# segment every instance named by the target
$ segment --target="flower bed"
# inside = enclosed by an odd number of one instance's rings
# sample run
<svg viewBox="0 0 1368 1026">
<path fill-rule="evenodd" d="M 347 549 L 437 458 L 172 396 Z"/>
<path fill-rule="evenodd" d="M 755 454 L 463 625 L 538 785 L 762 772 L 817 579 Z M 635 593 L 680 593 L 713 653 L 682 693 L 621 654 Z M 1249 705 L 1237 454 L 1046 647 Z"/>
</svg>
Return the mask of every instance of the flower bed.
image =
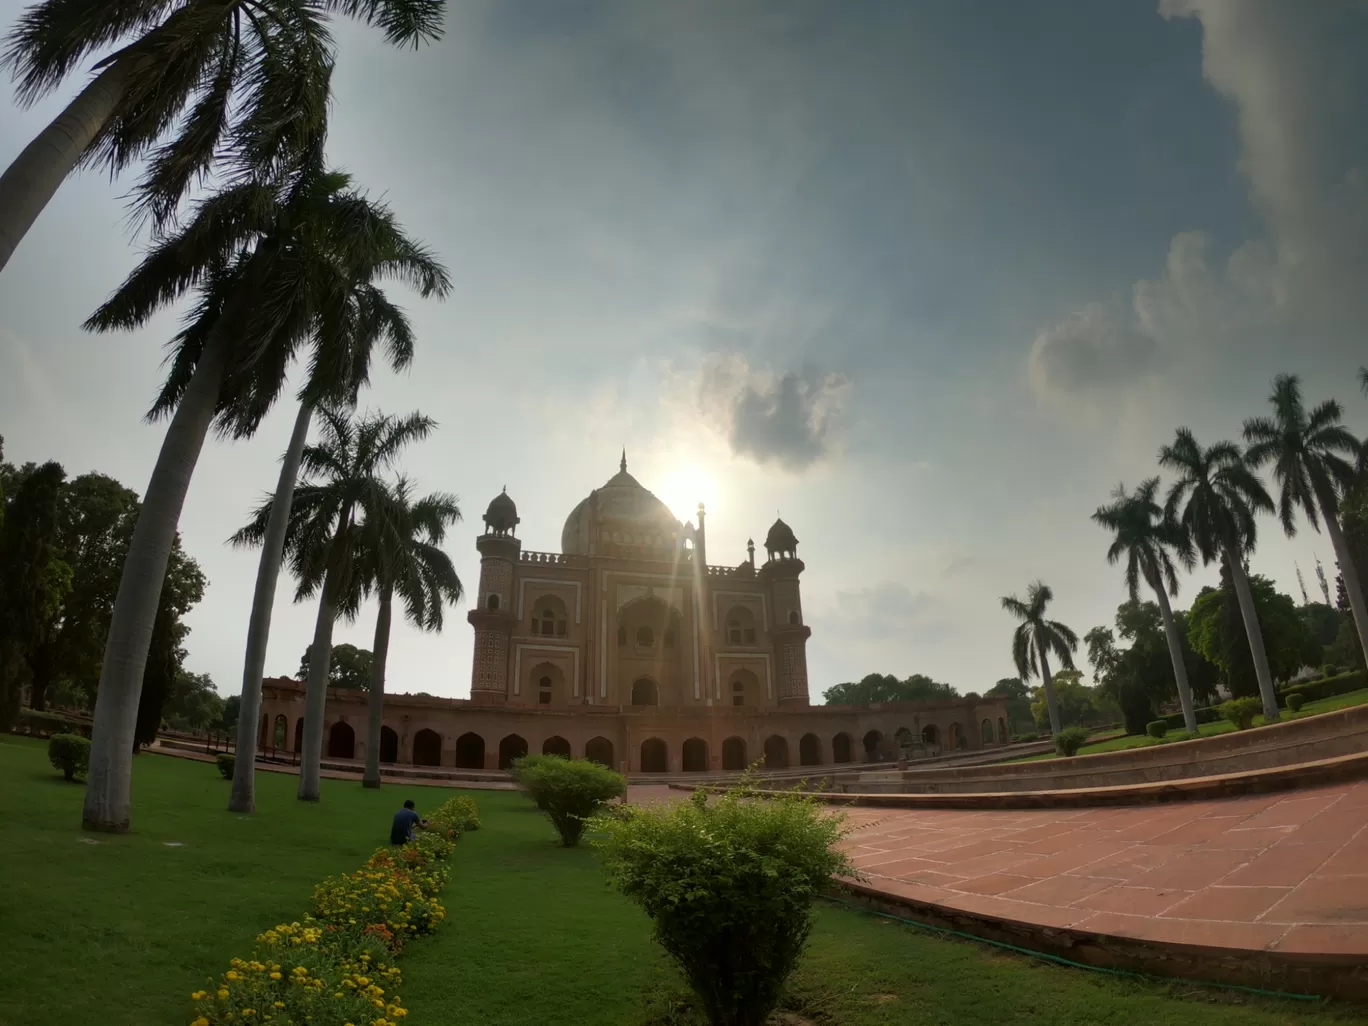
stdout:
<svg viewBox="0 0 1368 1026">
<path fill-rule="evenodd" d="M 236 1026 L 259 1023 L 293 1026 L 395 1026 L 408 1015 L 396 990 L 401 982 L 400 970 L 393 964 L 408 940 L 433 931 L 446 915 L 438 897 L 449 877 L 444 861 L 453 853 L 458 836 L 479 817 L 472 800 L 464 796 L 448 800 L 429 819 L 429 828 L 406 846 L 379 848 L 359 870 L 327 878 L 315 890 L 312 914 L 300 921 L 277 925 L 259 935 L 249 959 L 232 959 L 230 967 L 211 988 L 192 993 L 195 1015 L 190 1026 Z"/>
</svg>

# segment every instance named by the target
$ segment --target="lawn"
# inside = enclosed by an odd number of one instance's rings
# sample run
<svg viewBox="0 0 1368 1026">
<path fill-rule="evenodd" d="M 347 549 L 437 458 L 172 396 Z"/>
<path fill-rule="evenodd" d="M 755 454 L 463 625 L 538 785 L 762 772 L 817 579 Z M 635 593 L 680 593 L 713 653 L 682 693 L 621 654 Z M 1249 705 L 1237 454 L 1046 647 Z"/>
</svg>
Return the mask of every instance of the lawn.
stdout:
<svg viewBox="0 0 1368 1026">
<path fill-rule="evenodd" d="M 182 1024 L 188 1022 L 188 993 L 249 949 L 254 933 L 305 911 L 313 884 L 328 873 L 354 867 L 377 845 L 404 790 L 363 791 L 356 783 L 324 780 L 324 800 L 314 807 L 294 802 L 292 776 L 259 774 L 259 813 L 249 818 L 223 812 L 228 786 L 210 765 L 145 754 L 135 763 L 135 833 L 87 844 L 77 828 L 82 788 L 62 783 L 35 742 L 0 736 L 0 810 L 9 825 L 0 835 L 5 958 L 0 959 L 0 1023 Z M 648 922 L 637 909 L 606 888 L 592 850 L 556 848 L 549 826 L 519 795 L 476 791 L 485 827 L 459 843 L 445 900 L 449 916 L 435 935 L 412 944 L 403 957 L 403 993 L 413 1026 L 561 1026 L 691 1026 L 694 1020 L 673 1008 L 683 985 L 651 941 Z M 1345 1023 L 1368 1024 L 1355 1010 L 1242 998 L 1226 992 L 1143 983 L 1046 965 L 965 942 L 947 941 L 863 912 L 823 904 L 806 958 L 790 990 L 791 1024 L 854 1026 L 1146 1023 L 1202 1026 Z M 445 792 L 421 788 L 414 797 L 430 804 Z"/>
<path fill-rule="evenodd" d="M 1307 703 L 1298 714 L 1284 709 L 1281 714 L 1284 721 L 1319 714 L 1368 703 L 1368 688 Z M 1081 755 L 1129 749 L 1163 743 L 1143 735 L 1124 735 L 1085 745 L 1077 754 Z M 1199 734 L 1204 737 L 1227 733 L 1237 728 L 1230 722 L 1224 719 L 1199 725 Z M 1034 761 L 1057 758 L 1056 753 L 1049 752 L 1012 761 Z M 1264 717 L 1258 714 L 1254 721 L 1254 726 L 1264 726 Z M 1170 738 L 1181 731 L 1170 731 Z"/>
</svg>

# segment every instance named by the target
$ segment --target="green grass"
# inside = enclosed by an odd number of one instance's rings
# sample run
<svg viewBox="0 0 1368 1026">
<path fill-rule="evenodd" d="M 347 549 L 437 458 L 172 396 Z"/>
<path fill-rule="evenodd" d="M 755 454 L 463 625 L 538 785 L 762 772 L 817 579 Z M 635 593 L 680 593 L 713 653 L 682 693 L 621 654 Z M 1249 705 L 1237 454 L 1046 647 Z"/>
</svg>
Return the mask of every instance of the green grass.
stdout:
<svg viewBox="0 0 1368 1026">
<path fill-rule="evenodd" d="M 1368 689 L 1361 689 L 1341 695 L 1306 703 L 1300 712 L 1295 713 L 1284 709 L 1281 714 L 1283 721 L 1324 713 L 1368 703 Z M 1143 735 L 1124 735 L 1085 745 L 1077 754 L 1082 755 L 1144 747 L 1164 743 Z M 1223 719 L 1199 725 L 1199 734 L 1204 737 L 1213 736 L 1230 732 L 1237 728 L 1228 721 Z M 1053 751 L 1010 761 L 1019 762 L 1059 758 Z M 1264 726 L 1264 718 L 1261 714 L 1255 717 L 1254 726 Z M 1181 731 L 1169 731 L 1169 744 L 1173 739 L 1173 735 Z"/>
<path fill-rule="evenodd" d="M 188 993 L 248 950 L 257 931 L 305 911 L 313 884 L 328 873 L 354 867 L 380 842 L 401 789 L 367 792 L 352 782 L 324 781 L 324 801 L 314 807 L 293 801 L 294 777 L 259 774 L 260 810 L 253 818 L 223 812 L 228 790 L 212 765 L 144 755 L 136 761 L 134 834 L 87 846 L 77 828 L 82 788 L 61 782 L 36 743 L 0 736 L 0 865 L 5 957 L 0 958 L 0 1023 L 176 1024 L 188 1022 Z M 654 946 L 644 914 L 606 887 L 592 849 L 560 850 L 546 821 L 517 794 L 477 791 L 484 827 L 458 844 L 444 901 L 449 915 L 435 935 L 413 943 L 401 959 L 412 1026 L 648 1026 L 691 1026 L 697 1020 L 673 1007 L 685 992 L 678 975 Z M 1367 1023 L 1355 1010 L 1240 997 L 1225 991 L 1139 982 L 1043 964 L 971 943 L 945 940 L 866 913 L 824 904 L 819 908 L 811 948 L 789 990 L 790 1022 L 830 1026 L 1125 1024 L 1200 1026 Z M 447 792 L 418 788 L 419 803 L 431 804 Z"/>
</svg>

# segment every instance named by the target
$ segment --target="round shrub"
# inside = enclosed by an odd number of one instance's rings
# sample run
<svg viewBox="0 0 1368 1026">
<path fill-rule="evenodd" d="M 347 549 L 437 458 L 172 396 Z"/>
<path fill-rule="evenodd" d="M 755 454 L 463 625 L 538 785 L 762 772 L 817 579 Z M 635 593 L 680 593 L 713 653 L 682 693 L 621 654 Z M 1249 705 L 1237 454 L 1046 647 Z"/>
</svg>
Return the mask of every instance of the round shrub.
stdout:
<svg viewBox="0 0 1368 1026">
<path fill-rule="evenodd" d="M 235 770 L 235 757 L 233 754 L 221 753 L 216 756 L 216 765 L 222 777 L 226 780 L 232 781 Z"/>
<path fill-rule="evenodd" d="M 1072 726 L 1063 729 L 1053 737 L 1057 753 L 1062 756 L 1069 757 L 1076 755 L 1078 751 L 1088 740 L 1090 732 L 1087 728 L 1079 726 Z"/>
<path fill-rule="evenodd" d="M 1032 742 L 1037 741 L 1039 737 L 1038 733 L 1025 733 L 1014 738 L 1014 741 L 1019 742 Z"/>
<path fill-rule="evenodd" d="M 626 779 L 618 772 L 589 761 L 565 759 L 559 756 L 542 755 L 518 760 L 514 765 L 514 774 L 520 784 L 552 821 L 565 847 L 576 846 L 589 820 L 610 801 L 626 794 Z"/>
<path fill-rule="evenodd" d="M 1151 737 L 1157 740 L 1163 738 L 1168 730 L 1168 722 L 1163 719 L 1159 719 L 1148 722 L 1146 729 L 1146 733 Z"/>
<path fill-rule="evenodd" d="M 60 733 L 50 736 L 48 750 L 49 760 L 54 768 L 62 772 L 65 779 L 69 781 L 86 775 L 89 765 L 91 742 L 86 738 L 73 734 Z"/>
<path fill-rule="evenodd" d="M 844 834 L 842 820 L 812 799 L 795 793 L 761 797 L 742 785 L 711 801 L 707 792 L 697 791 L 689 802 L 617 808 L 596 818 L 595 827 L 604 833 L 595 843 L 603 852 L 611 881 L 625 896 L 641 905 L 653 923 L 655 938 L 679 966 L 713 1026 L 759 1026 L 767 1020 L 803 950 L 812 927 L 812 898 L 826 890 L 835 876 L 856 873 L 836 844 Z"/>
<path fill-rule="evenodd" d="M 1241 730 L 1250 728 L 1253 724 L 1253 720 L 1262 710 L 1262 703 L 1259 698 L 1251 697 L 1246 697 L 1228 700 L 1222 703 L 1218 708 L 1222 716 Z"/>
<path fill-rule="evenodd" d="M 1289 710 L 1293 712 L 1299 712 L 1305 704 L 1305 697 L 1303 694 L 1294 692 L 1287 695 L 1286 700 L 1286 705 Z"/>
</svg>

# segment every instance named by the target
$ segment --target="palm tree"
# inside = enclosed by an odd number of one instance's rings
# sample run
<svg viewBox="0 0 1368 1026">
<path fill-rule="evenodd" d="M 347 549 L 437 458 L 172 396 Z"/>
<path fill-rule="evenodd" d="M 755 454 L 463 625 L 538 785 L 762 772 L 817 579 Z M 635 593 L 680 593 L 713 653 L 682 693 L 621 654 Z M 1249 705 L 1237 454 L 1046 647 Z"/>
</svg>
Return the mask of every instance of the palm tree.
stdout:
<svg viewBox="0 0 1368 1026">
<path fill-rule="evenodd" d="M 354 16 L 380 27 L 391 44 L 413 46 L 439 37 L 446 0 L 42 0 L 27 9 L 5 40 L 2 60 L 15 76 L 19 100 L 28 105 L 52 91 L 92 56 L 105 54 L 95 65 L 95 76 L 61 113 L 17 157 L 0 178 L 0 270 L 65 179 L 77 165 L 104 166 L 113 174 L 145 160 L 147 169 L 134 192 L 138 210 L 164 227 L 188 191 L 215 174 L 267 176 L 319 142 L 325 130 L 333 48 L 328 28 L 329 15 Z"/>
<path fill-rule="evenodd" d="M 380 787 L 379 759 L 386 669 L 395 593 L 403 600 L 406 618 L 421 630 L 441 632 L 445 603 L 458 603 L 464 590 L 450 558 L 440 548 L 448 527 L 462 519 L 456 496 L 439 492 L 414 501 L 409 482 L 402 476 L 390 490 L 388 501 L 365 520 L 360 547 L 363 581 L 378 594 L 379 606 L 375 630 L 369 698 L 366 758 L 362 786 L 373 788 Z"/>
<path fill-rule="evenodd" d="M 187 226 L 155 247 L 118 290 L 86 323 L 91 330 L 134 329 L 192 288 L 199 302 L 175 340 L 171 371 L 150 416 L 174 411 L 136 521 L 113 612 L 97 696 L 84 820 L 89 829 L 120 831 L 128 829 L 132 737 L 151 628 L 184 497 L 208 430 L 217 418 L 221 432 L 249 435 L 281 390 L 287 368 L 302 346 L 312 347 L 311 368 L 302 395 L 310 402 L 325 401 L 363 381 L 370 349 L 356 346 L 357 339 L 388 337 L 391 362 L 403 366 L 412 355 L 395 346 L 403 334 L 329 330 L 329 325 L 342 319 L 358 254 L 372 250 L 377 238 L 404 239 L 390 211 L 349 189 L 347 176 L 323 171 L 315 159 L 276 183 L 248 182 L 203 201 Z M 405 279 L 426 297 L 450 288 L 444 271 L 420 248 L 406 241 L 388 247 L 389 259 L 375 265 L 373 277 Z M 371 300 L 381 291 L 369 285 L 363 317 L 383 317 Z"/>
<path fill-rule="evenodd" d="M 1189 429 L 1179 428 L 1173 443 L 1160 448 L 1159 464 L 1180 474 L 1168 494 L 1164 514 L 1179 521 L 1205 564 L 1224 559 L 1236 593 L 1251 650 L 1266 722 L 1278 720 L 1276 695 L 1244 561 L 1256 542 L 1256 513 L 1274 511 L 1271 498 L 1234 443 L 1220 442 L 1203 450 Z"/>
<path fill-rule="evenodd" d="M 1339 499 L 1355 480 L 1362 449 L 1357 439 L 1341 425 L 1342 409 L 1336 400 L 1326 400 L 1308 414 L 1301 399 L 1299 379 L 1294 375 L 1281 374 L 1275 379 L 1269 401 L 1275 411 L 1272 418 L 1250 418 L 1244 424 L 1244 436 L 1249 446 L 1245 458 L 1255 468 L 1271 462 L 1273 475 L 1279 486 L 1278 513 L 1287 536 L 1296 534 L 1295 514 L 1299 506 L 1314 529 L 1319 530 L 1319 518 L 1323 518 L 1335 552 L 1360 641 L 1368 652 L 1368 613 L 1357 571 L 1339 520 Z"/>
<path fill-rule="evenodd" d="M 1062 622 L 1045 619 L 1045 608 L 1053 599 L 1052 590 L 1040 580 L 1029 585 L 1027 599 L 1024 603 L 1014 595 L 1001 598 L 1002 607 L 1022 621 L 1013 634 L 1013 657 L 1020 677 L 1024 682 L 1039 674 L 1043 684 L 1052 734 L 1058 734 L 1061 728 L 1049 660 L 1050 652 L 1056 654 L 1065 668 L 1073 669 L 1072 653 L 1078 649 L 1078 639 L 1074 631 Z"/>
<path fill-rule="evenodd" d="M 389 492 L 381 476 L 409 443 L 425 438 L 436 425 L 432 419 L 416 413 L 403 417 L 370 413 L 353 422 L 346 411 L 322 406 L 317 412 L 323 428 L 320 440 L 304 448 L 301 465 L 307 477 L 294 492 L 285 546 L 292 568 L 298 578 L 297 601 L 318 594 L 320 598 L 314 636 L 310 647 L 298 797 L 309 802 L 319 800 L 323 726 L 334 625 L 339 615 L 354 617 L 360 602 L 362 565 L 354 558 L 366 522 L 388 515 Z M 230 539 L 235 546 L 258 545 L 264 540 L 274 504 L 273 498 L 257 508 L 250 523 Z"/>
<path fill-rule="evenodd" d="M 1179 635 L 1169 599 L 1178 589 L 1176 569 L 1170 552 L 1177 554 L 1184 567 L 1191 571 L 1195 561 L 1191 543 L 1181 526 L 1165 514 L 1156 500 L 1160 484 L 1158 476 L 1142 482 L 1134 493 L 1128 494 L 1123 484 L 1117 487 L 1110 505 L 1099 508 L 1093 515 L 1094 521 L 1113 532 L 1115 536 L 1107 554 L 1109 564 L 1114 565 L 1124 557 L 1126 561 L 1126 583 L 1130 599 L 1138 602 L 1139 581 L 1142 577 L 1157 595 L 1187 732 L 1196 734 L 1198 728 Z"/>
</svg>

